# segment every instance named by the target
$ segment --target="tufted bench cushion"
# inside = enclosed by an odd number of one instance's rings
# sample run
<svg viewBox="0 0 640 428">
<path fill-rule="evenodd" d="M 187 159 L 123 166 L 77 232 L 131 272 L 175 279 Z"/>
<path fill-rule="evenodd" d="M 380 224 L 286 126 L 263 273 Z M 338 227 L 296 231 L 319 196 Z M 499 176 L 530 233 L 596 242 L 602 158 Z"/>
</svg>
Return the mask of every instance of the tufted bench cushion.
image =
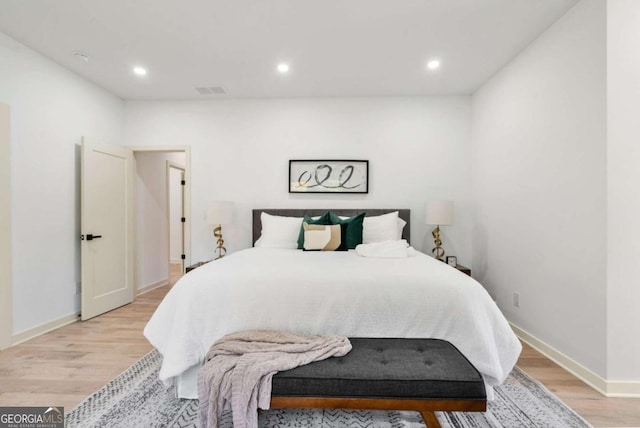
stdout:
<svg viewBox="0 0 640 428">
<path fill-rule="evenodd" d="M 486 399 L 484 383 L 480 373 L 453 345 L 446 341 L 434 339 L 382 339 L 354 338 L 351 341 L 353 348 L 345 357 L 331 358 L 276 374 L 273 378 L 272 394 L 282 396 L 317 396 L 387 398 L 428 398 L 451 399 L 463 398 Z"/>
<path fill-rule="evenodd" d="M 484 411 L 486 407 L 486 393 L 482 377 L 475 367 L 449 342 L 435 339 L 355 338 L 351 338 L 352 350 L 346 356 L 319 361 L 274 375 L 272 382 L 272 407 L 301 407 L 356 408 L 421 411 L 429 427 L 439 426 L 432 411 Z"/>
</svg>

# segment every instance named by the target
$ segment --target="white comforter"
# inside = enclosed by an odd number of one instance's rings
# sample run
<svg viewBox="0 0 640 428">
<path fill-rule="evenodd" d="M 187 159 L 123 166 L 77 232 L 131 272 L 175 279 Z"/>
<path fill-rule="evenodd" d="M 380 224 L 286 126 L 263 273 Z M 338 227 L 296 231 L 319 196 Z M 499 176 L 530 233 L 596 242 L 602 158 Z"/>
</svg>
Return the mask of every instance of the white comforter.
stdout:
<svg viewBox="0 0 640 428">
<path fill-rule="evenodd" d="M 488 387 L 498 385 L 505 379 L 515 364 L 522 347 L 504 317 L 483 287 L 467 275 L 422 253 L 406 258 L 374 258 L 360 257 L 354 252 L 305 252 L 298 250 L 252 248 L 238 252 L 194 270 L 180 279 L 161 303 L 145 328 L 144 334 L 164 357 L 159 377 L 164 381 L 180 376 L 193 366 L 200 365 L 213 342 L 230 333 L 254 329 L 275 329 L 305 334 L 361 337 L 437 338 L 447 340 L 457 347 L 482 374 Z"/>
</svg>

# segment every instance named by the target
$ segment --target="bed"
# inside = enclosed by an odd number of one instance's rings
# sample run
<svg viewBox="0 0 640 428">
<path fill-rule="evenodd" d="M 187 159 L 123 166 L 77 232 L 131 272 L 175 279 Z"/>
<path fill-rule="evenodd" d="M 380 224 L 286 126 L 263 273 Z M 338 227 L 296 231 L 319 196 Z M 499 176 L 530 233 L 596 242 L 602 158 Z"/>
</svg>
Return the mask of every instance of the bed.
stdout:
<svg viewBox="0 0 640 428">
<path fill-rule="evenodd" d="M 496 305 L 481 285 L 463 273 L 422 253 L 414 252 L 411 257 L 399 258 L 360 257 L 354 250 L 312 252 L 289 248 L 267 248 L 261 246 L 239 251 L 194 270 L 181 278 L 163 300 L 145 328 L 145 336 L 164 356 L 159 378 L 166 382 L 175 384 L 177 395 L 182 398 L 197 398 L 197 370 L 212 343 L 226 334 L 243 330 L 264 328 L 285 330 L 308 334 L 335 334 L 353 337 L 437 338 L 449 341 L 460 350 L 481 373 L 487 386 L 487 396 L 491 398 L 492 388 L 504 380 L 515 364 L 521 350 L 521 345 Z M 253 243 L 259 242 L 262 213 L 287 217 L 318 216 L 328 210 L 253 210 Z M 366 211 L 366 218 L 395 212 L 406 224 L 401 231 L 402 238 L 409 240 L 410 232 L 410 210 L 379 209 L 373 210 L 339 209 L 332 211 L 341 216 L 352 216 Z"/>
</svg>

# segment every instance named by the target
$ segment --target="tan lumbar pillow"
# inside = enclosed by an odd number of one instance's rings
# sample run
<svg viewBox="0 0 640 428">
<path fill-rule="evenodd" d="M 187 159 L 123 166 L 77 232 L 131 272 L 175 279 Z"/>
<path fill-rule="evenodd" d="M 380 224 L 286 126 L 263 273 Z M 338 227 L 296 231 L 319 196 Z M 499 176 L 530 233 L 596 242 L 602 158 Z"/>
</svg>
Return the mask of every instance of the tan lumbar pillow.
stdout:
<svg viewBox="0 0 640 428">
<path fill-rule="evenodd" d="M 315 225 L 304 222 L 303 224 L 304 234 L 304 242 L 303 249 L 308 251 L 312 250 L 321 251 L 335 251 L 340 247 L 341 241 L 341 229 L 340 225 Z"/>
</svg>

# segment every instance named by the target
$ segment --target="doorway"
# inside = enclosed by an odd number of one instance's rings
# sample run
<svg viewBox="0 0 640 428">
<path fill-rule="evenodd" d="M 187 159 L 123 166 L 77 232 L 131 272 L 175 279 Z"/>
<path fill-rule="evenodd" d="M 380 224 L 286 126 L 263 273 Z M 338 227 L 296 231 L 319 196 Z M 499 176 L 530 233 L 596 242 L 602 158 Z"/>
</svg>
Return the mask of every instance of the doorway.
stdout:
<svg viewBox="0 0 640 428">
<path fill-rule="evenodd" d="M 135 160 L 136 171 L 135 175 L 136 189 L 135 204 L 136 208 L 135 231 L 135 282 L 138 295 L 151 290 L 171 283 L 171 278 L 182 274 L 184 267 L 190 264 L 190 151 L 188 146 L 151 146 L 149 147 L 132 147 Z M 172 178 L 178 175 L 179 189 L 172 189 Z M 176 219 L 172 213 L 173 209 L 183 211 Z M 176 220 L 179 224 L 175 227 Z"/>
<path fill-rule="evenodd" d="M 169 275 L 170 283 L 172 278 L 179 274 L 183 274 L 185 267 L 184 258 L 186 257 L 185 253 L 184 236 L 184 227 L 186 220 L 184 213 L 184 187 L 186 183 L 184 176 L 185 170 L 184 165 L 168 160 L 166 162 L 166 176 L 167 206 L 168 230 L 169 252 Z"/>
</svg>

